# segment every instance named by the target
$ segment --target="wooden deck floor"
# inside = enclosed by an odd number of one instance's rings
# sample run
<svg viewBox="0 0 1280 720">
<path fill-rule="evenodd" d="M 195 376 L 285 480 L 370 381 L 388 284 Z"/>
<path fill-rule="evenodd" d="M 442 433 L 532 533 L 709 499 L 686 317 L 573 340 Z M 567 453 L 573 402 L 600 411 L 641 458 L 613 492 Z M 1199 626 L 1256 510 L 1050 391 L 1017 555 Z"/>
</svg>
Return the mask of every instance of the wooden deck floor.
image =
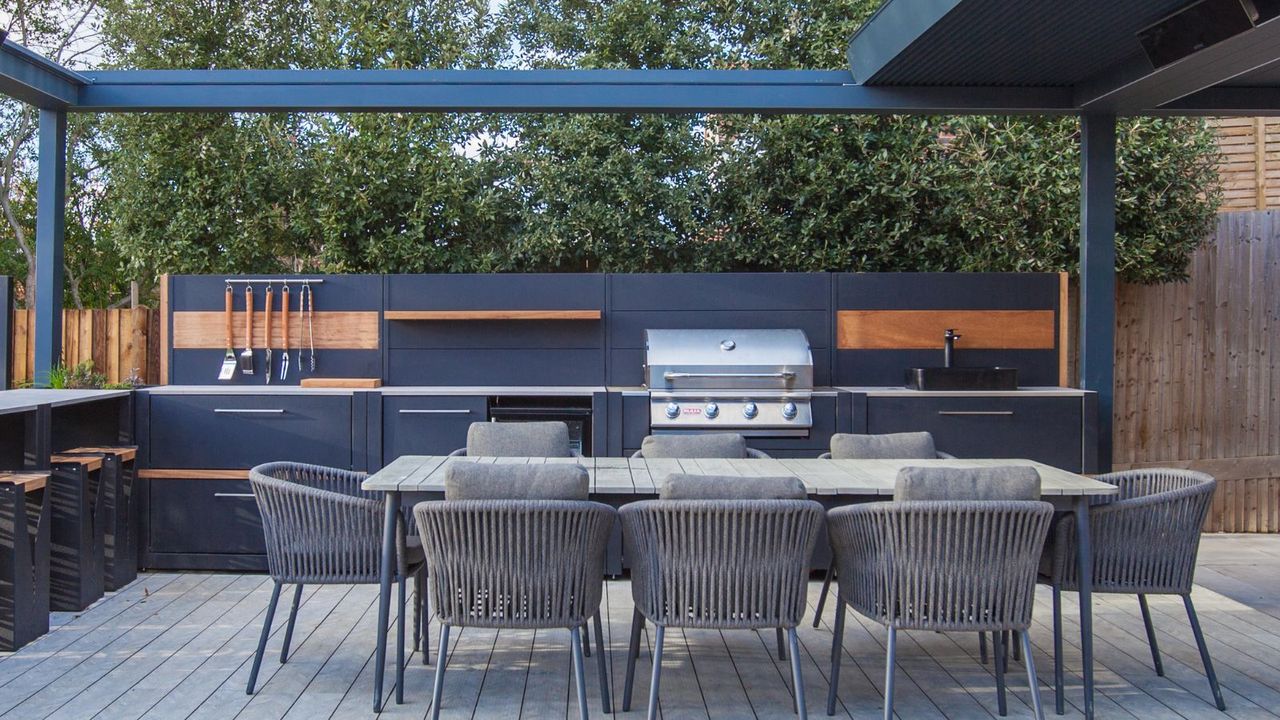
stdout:
<svg viewBox="0 0 1280 720">
<path fill-rule="evenodd" d="M 17 653 L 0 656 L 0 716 L 7 718 L 303 718 L 356 718 L 370 716 L 376 588 L 370 585 L 307 588 L 288 665 L 277 663 L 283 624 L 277 623 L 256 696 L 245 696 L 244 686 L 271 585 L 264 576 L 188 573 L 148 575 L 79 615 L 57 614 L 55 630 Z M 1280 536 L 1208 536 L 1204 542 L 1195 598 L 1225 692 L 1229 718 L 1280 718 Z M 1100 595 L 1096 610 L 1098 717 L 1148 720 L 1223 717 L 1213 707 L 1181 604 L 1176 598 L 1154 598 L 1151 604 L 1165 658 L 1166 678 L 1153 673 L 1135 599 Z M 443 718 L 576 717 L 566 631 L 502 632 L 463 630 L 449 656 Z M 664 718 L 792 717 L 788 665 L 774 659 L 772 633 L 672 631 L 668 633 L 660 711 Z M 905 632 L 900 639 L 897 705 L 901 718 L 995 718 L 994 680 L 988 667 L 978 663 L 975 637 Z M 839 717 L 876 718 L 880 716 L 884 631 L 849 614 Z M 802 627 L 801 640 L 810 712 L 819 718 L 825 705 L 832 615 L 829 607 L 822 628 Z M 615 696 L 621 691 L 631 604 L 627 582 L 607 582 L 607 639 Z M 432 672 L 414 655 L 407 673 L 405 706 L 388 705 L 384 718 L 422 718 L 428 714 Z M 1052 709 L 1049 611 L 1042 591 L 1033 636 L 1046 705 Z M 1077 634 L 1072 603 L 1066 605 L 1068 717 L 1080 717 Z M 1024 675 L 1011 675 L 1010 717 L 1031 717 Z M 635 704 L 627 717 L 644 717 L 650 658 L 645 650 L 638 665 Z M 587 672 L 592 715 L 600 715 L 599 690 L 592 663 Z M 815 602 L 820 583 L 813 582 L 810 596 Z"/>
</svg>

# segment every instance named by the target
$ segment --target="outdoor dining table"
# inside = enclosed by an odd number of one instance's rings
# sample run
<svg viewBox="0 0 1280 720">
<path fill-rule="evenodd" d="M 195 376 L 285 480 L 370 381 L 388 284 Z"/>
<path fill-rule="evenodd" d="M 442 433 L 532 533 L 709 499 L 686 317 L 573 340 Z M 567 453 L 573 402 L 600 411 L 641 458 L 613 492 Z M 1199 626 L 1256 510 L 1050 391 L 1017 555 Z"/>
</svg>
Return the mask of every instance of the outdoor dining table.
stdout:
<svg viewBox="0 0 1280 720">
<path fill-rule="evenodd" d="M 937 466 L 975 468 L 1008 465 L 1035 466 L 1042 479 L 1042 499 L 1053 504 L 1058 511 L 1073 511 L 1077 532 L 1082 670 L 1085 718 L 1093 718 L 1092 555 L 1088 507 L 1092 498 L 1119 493 L 1115 486 L 1033 461 L 1021 459 L 868 460 L 796 459 L 654 459 L 610 457 L 508 458 L 452 456 L 402 456 L 363 481 L 363 490 L 385 492 L 385 506 L 374 696 L 375 711 L 381 706 L 392 581 L 395 569 L 396 526 L 405 492 L 436 499 L 443 497 L 446 467 L 457 462 L 508 463 L 514 464 L 579 463 L 588 469 L 592 498 L 616 502 L 653 498 L 665 477 L 674 472 L 740 476 L 795 476 L 804 483 L 812 498 L 831 506 L 891 498 L 899 469 L 908 466 Z"/>
</svg>

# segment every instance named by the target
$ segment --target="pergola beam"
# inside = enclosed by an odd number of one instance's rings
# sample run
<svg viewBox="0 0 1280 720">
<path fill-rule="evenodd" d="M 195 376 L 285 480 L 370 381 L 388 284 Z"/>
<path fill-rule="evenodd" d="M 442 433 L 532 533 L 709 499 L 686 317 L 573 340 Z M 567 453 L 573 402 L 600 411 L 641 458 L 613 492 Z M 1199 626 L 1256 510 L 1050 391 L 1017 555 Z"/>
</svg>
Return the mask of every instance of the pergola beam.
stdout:
<svg viewBox="0 0 1280 720">
<path fill-rule="evenodd" d="M 35 107 L 45 109 L 63 109 L 77 102 L 80 87 L 88 82 L 84 77 L 17 44 L 6 40 L 0 40 L 0 94 L 6 95 Z"/>
<path fill-rule="evenodd" d="M 87 73 L 92 84 L 82 89 L 74 111 L 97 112 L 193 111 L 198 112 L 473 112 L 897 114 L 1072 114 L 1070 90 L 1064 88 L 868 87 L 855 84 L 848 71 L 636 70 L 272 70 L 257 71 L 209 71 L 107 71 Z"/>
</svg>

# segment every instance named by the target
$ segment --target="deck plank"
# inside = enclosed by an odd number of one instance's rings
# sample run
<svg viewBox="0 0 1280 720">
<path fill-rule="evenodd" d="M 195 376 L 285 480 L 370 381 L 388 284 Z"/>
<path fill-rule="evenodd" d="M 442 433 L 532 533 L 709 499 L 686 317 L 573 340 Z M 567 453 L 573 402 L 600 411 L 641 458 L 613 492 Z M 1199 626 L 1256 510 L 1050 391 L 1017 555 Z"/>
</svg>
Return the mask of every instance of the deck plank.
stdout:
<svg viewBox="0 0 1280 720">
<path fill-rule="evenodd" d="M 192 573 L 147 575 L 80 614 L 57 614 L 53 631 L 18 652 L 0 656 L 0 710 L 13 718 L 294 718 L 370 718 L 377 587 L 368 585 L 307 588 L 289 663 L 280 667 L 278 655 L 290 593 L 286 587 L 262 668 L 257 697 L 245 696 L 244 685 L 272 583 L 262 575 Z M 1229 707 L 1225 714 L 1213 708 L 1195 644 L 1178 597 L 1150 598 L 1168 676 L 1154 675 L 1136 602 L 1131 596 L 1097 596 L 1094 612 L 1098 717 L 1153 720 L 1280 718 L 1280 604 L 1271 596 L 1280 568 L 1280 538 L 1241 538 L 1239 555 L 1230 554 L 1233 538 L 1207 538 L 1195 598 Z M 455 629 L 442 717 L 577 717 L 566 630 L 504 631 Z M 776 659 L 773 632 L 669 630 L 660 711 L 666 719 L 692 717 L 793 718 L 789 663 Z M 996 715 L 993 669 L 979 662 L 973 634 L 900 633 L 897 709 L 901 718 L 989 720 Z M 848 611 L 837 716 L 870 720 L 881 717 L 885 631 L 874 622 Z M 620 713 L 631 608 L 630 584 L 622 580 L 606 583 L 603 607 L 609 673 L 617 716 L 644 717 L 650 673 L 652 625 L 644 632 L 631 713 Z M 817 630 L 806 622 L 798 631 L 810 716 L 824 716 L 833 610 L 830 600 Z M 1065 593 L 1064 612 L 1067 718 L 1081 718 L 1080 655 L 1075 595 Z M 382 717 L 393 720 L 427 718 L 434 666 L 424 667 L 413 652 L 406 673 L 406 705 L 388 704 Z M 1032 636 L 1044 703 L 1051 710 L 1053 700 L 1049 592 L 1038 588 Z M 1010 718 L 1030 717 L 1030 700 L 1021 666 L 1009 668 Z M 586 666 L 590 714 L 601 717 L 595 657 Z M 816 579 L 809 586 L 811 612 L 821 585 Z M 394 676 L 389 662 L 385 692 L 392 698 Z M 433 618 L 430 637 L 438 643 L 440 626 Z"/>
</svg>

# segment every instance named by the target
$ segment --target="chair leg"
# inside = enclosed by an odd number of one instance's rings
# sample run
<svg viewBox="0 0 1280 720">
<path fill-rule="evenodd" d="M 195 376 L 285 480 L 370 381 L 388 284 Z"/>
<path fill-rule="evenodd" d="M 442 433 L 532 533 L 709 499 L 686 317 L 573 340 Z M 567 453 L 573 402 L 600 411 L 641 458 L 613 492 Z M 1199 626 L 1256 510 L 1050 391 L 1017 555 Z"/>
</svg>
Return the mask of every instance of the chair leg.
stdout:
<svg viewBox="0 0 1280 720">
<path fill-rule="evenodd" d="M 1062 623 L 1061 592 L 1059 585 L 1053 585 L 1052 590 L 1054 675 L 1055 699 L 1055 713 L 1062 716 L 1065 712 Z"/>
<path fill-rule="evenodd" d="M 1026 668 L 1027 677 L 1032 700 L 1034 715 L 1037 720 L 1044 720 L 1044 714 L 1039 686 L 1034 661 L 1029 630 L 1022 630 L 1020 634 L 1023 661 Z"/>
<path fill-rule="evenodd" d="M 264 620 L 262 629 L 247 685 L 246 694 L 253 695 L 262 660 L 269 635 L 272 622 L 276 609 L 282 586 L 281 582 L 275 581 L 272 593 Z"/>
<path fill-rule="evenodd" d="M 1190 594 L 1183 595 L 1184 603 L 1188 616 L 1198 647 L 1205 670 L 1206 676 L 1209 682 L 1216 706 L 1221 711 L 1225 711 L 1226 707 L 1202 631 Z"/>
<path fill-rule="evenodd" d="M 593 619 L 596 642 L 597 663 L 601 692 L 603 710 L 604 714 L 612 714 L 612 706 L 607 665 L 607 658 L 604 641 L 601 616 L 598 612 Z"/>
<path fill-rule="evenodd" d="M 624 712 L 629 712 L 631 708 L 631 701 L 634 682 L 635 664 L 639 654 L 639 641 L 644 622 L 643 616 L 638 609 L 633 611 L 633 618 L 631 627 L 624 686 L 624 693 L 622 701 Z"/>
<path fill-rule="evenodd" d="M 584 654 L 583 649 L 585 645 L 580 627 L 570 628 L 571 638 L 572 656 L 575 679 L 576 694 L 579 708 L 579 716 L 581 720 L 587 720 L 588 716 L 584 666 Z"/>
<path fill-rule="evenodd" d="M 885 678 L 884 720 L 893 720 L 893 714 L 895 669 L 896 661 L 896 629 L 891 626 L 888 629 Z"/>
<path fill-rule="evenodd" d="M 407 579 L 401 575 L 398 584 L 397 635 L 396 682 L 396 704 L 404 704 L 405 640 L 406 618 L 406 591 Z"/>
<path fill-rule="evenodd" d="M 828 716 L 834 716 L 838 691 L 840 667 L 843 651 L 843 639 L 846 609 L 842 598 L 837 596 L 835 608 L 835 619 L 831 657 L 831 670 L 829 680 L 829 688 L 826 711 Z"/>
<path fill-rule="evenodd" d="M 807 708 L 799 648 L 798 636 L 795 628 L 789 628 L 787 632 L 790 650 L 791 666 L 793 678 L 793 690 L 795 695 L 796 713 L 801 720 L 807 719 Z"/>
<path fill-rule="evenodd" d="M 655 623 L 655 644 L 653 654 L 653 663 L 647 713 L 647 720 L 656 720 L 657 716 L 663 647 L 665 630 L 664 626 Z"/>
<path fill-rule="evenodd" d="M 980 662 L 985 665 L 988 661 L 988 653 L 987 636 L 985 632 L 978 632 L 979 642 Z"/>
<path fill-rule="evenodd" d="M 419 574 L 413 576 L 414 582 L 413 605 L 412 648 L 412 652 L 420 652 L 422 648 L 421 645 L 421 609 L 422 599 L 420 589 Z"/>
<path fill-rule="evenodd" d="M 1144 594 L 1138 594 L 1138 599 L 1143 619 L 1152 658 L 1153 666 L 1158 677 L 1163 677 L 1164 673 L 1161 656 L 1150 613 L 1146 597 Z"/>
<path fill-rule="evenodd" d="M 787 661 L 786 644 L 784 637 L 784 632 L 782 628 L 776 628 L 775 631 L 778 659 L 779 661 Z"/>
<path fill-rule="evenodd" d="M 591 654 L 590 633 L 580 634 L 583 653 L 584 657 L 591 658 Z"/>
<path fill-rule="evenodd" d="M 1017 639 L 1011 632 L 1009 642 L 1012 648 L 1012 657 L 1015 662 L 1020 662 L 1023 660 L 1021 647 L 1021 643 L 1016 641 Z"/>
<path fill-rule="evenodd" d="M 816 609 L 813 622 L 813 627 L 818 628 L 820 624 L 823 611 L 830 589 L 834 575 L 835 569 L 835 559 L 832 557 L 825 574 L 823 583 Z"/>
<path fill-rule="evenodd" d="M 300 603 L 300 599 L 303 589 L 303 584 L 297 584 L 295 589 L 280 655 L 280 660 L 281 664 L 286 663 Z"/>
<path fill-rule="evenodd" d="M 420 569 L 417 578 L 417 592 L 420 599 L 419 609 L 422 634 L 421 644 L 422 648 L 422 665 L 430 665 L 430 639 L 429 630 L 430 608 L 427 584 L 428 580 L 425 567 Z"/>
<path fill-rule="evenodd" d="M 440 630 L 440 642 L 431 704 L 432 720 L 438 720 L 441 704 L 445 671 L 448 652 L 449 633 L 450 629 L 449 625 L 442 624 Z"/>
<path fill-rule="evenodd" d="M 1005 681 L 1005 670 L 1007 666 L 1005 632 L 1001 631 L 993 635 L 994 654 L 995 658 L 994 665 L 997 690 L 997 696 L 998 714 L 1002 717 L 1007 716 L 1007 703 Z"/>
</svg>

